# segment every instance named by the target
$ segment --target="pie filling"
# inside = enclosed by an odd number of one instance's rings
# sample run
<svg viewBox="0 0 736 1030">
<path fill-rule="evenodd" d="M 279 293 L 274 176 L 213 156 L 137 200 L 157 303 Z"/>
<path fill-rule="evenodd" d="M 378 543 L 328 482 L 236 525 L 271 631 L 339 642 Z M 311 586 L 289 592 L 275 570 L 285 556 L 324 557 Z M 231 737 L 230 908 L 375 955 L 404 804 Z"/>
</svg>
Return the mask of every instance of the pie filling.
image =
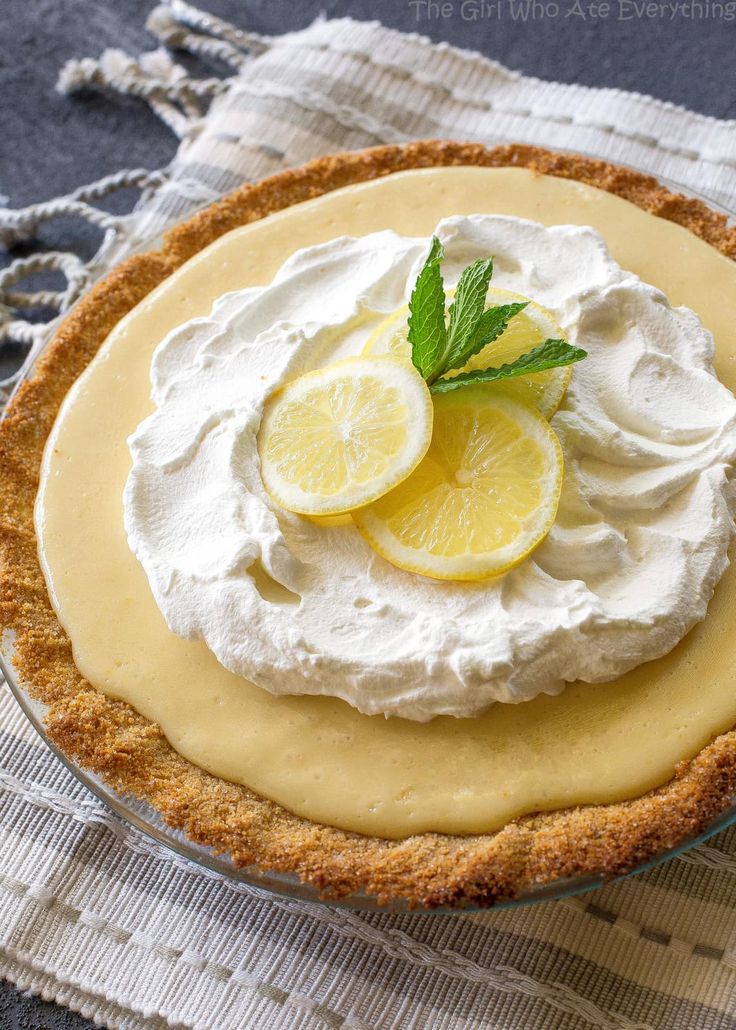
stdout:
<svg viewBox="0 0 736 1030">
<path fill-rule="evenodd" d="M 308 819 L 394 839 L 427 830 L 457 833 L 491 831 L 524 812 L 631 798 L 669 779 L 675 767 L 736 721 L 728 620 L 736 579 L 728 569 L 695 630 L 723 568 L 732 529 L 727 472 L 736 452 L 735 403 L 710 370 L 710 337 L 686 306 L 696 312 L 717 343 L 716 367 L 727 388 L 735 385 L 736 268 L 689 232 L 592 187 L 519 169 L 446 168 L 407 172 L 337 191 L 230 233 L 181 268 L 119 324 L 64 403 L 46 451 L 36 515 L 41 558 L 52 600 L 84 677 L 160 724 L 173 747 L 199 767 L 254 789 Z M 567 471 L 559 515 L 546 542 L 506 577 L 474 583 L 441 582 L 399 570 L 372 552 L 351 524 L 321 525 L 278 508 L 259 483 L 255 438 L 266 398 L 277 384 L 361 349 L 377 324 L 406 301 L 429 237 L 434 231 L 446 241 L 449 286 L 467 261 L 492 252 L 497 263 L 494 285 L 530 296 L 551 310 L 571 341 L 589 349 L 552 424 L 562 441 Z"/>
</svg>

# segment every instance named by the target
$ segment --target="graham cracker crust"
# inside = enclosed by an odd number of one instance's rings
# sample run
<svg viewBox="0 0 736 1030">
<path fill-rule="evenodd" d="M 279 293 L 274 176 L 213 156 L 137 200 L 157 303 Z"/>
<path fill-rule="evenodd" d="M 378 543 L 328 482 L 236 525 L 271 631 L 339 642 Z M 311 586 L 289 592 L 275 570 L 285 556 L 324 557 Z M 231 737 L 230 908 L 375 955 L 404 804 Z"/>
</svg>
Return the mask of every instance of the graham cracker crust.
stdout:
<svg viewBox="0 0 736 1030">
<path fill-rule="evenodd" d="M 158 728 L 124 703 L 107 698 L 82 678 L 73 661 L 71 645 L 52 610 L 38 558 L 33 513 L 43 449 L 65 394 L 119 320 L 182 263 L 224 233 L 276 211 L 340 187 L 408 169 L 450 165 L 517 166 L 590 184 L 618 195 L 649 212 L 682 225 L 736 261 L 736 229 L 702 203 L 668 191 L 653 178 L 597 160 L 518 145 L 491 148 L 453 142 L 427 141 L 326 157 L 244 187 L 167 233 L 162 250 L 132 257 L 99 282 L 64 321 L 30 378 L 17 392 L 0 427 L 0 624 L 15 632 L 15 666 L 32 697 L 48 706 L 46 725 L 49 738 L 73 761 L 101 776 L 114 790 L 148 801 L 168 824 L 195 842 L 229 856 L 235 867 L 257 866 L 264 871 L 294 873 L 332 899 L 358 893 L 411 906 L 489 906 L 562 878 L 619 876 L 702 831 L 728 805 L 736 790 L 736 730 L 720 735 L 689 762 L 680 763 L 671 782 L 639 798 L 619 804 L 575 808 L 517 819 L 495 834 L 456 836 L 427 833 L 396 841 L 362 836 L 304 820 L 249 790 L 205 773 L 174 752 Z"/>
</svg>

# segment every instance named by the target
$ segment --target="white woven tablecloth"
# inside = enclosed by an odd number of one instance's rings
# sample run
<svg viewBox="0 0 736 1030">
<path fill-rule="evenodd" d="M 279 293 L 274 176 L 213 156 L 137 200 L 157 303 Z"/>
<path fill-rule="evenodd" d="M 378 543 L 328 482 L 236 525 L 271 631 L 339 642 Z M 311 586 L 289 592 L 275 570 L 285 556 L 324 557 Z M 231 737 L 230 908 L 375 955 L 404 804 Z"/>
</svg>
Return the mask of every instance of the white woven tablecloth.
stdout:
<svg viewBox="0 0 736 1030">
<path fill-rule="evenodd" d="M 660 868 L 578 898 L 511 911 L 458 916 L 360 914 L 273 898 L 210 875 L 166 853 L 112 815 L 45 749 L 4 686 L 0 695 L 0 729 L 3 739 L 0 779 L 0 975 L 112 1027 L 291 1028 L 513 1028 L 581 1027 L 723 1030 L 736 1026 L 736 827 Z M 241 183 L 330 152 L 419 137 L 520 141 L 583 150 L 673 179 L 736 207 L 736 123 L 717 121 L 638 95 L 531 80 L 478 56 L 364 23 L 329 21 L 277 40 L 255 40 L 178 4 L 156 13 L 151 25 L 160 37 L 200 51 L 215 48 L 239 74 L 182 92 L 182 74 L 161 51 L 139 63 L 116 53 L 66 68 L 62 83 L 68 90 L 89 81 L 145 95 L 183 139 L 177 157 L 136 213 L 110 229 L 103 253 L 79 280 L 86 282 L 126 253 L 154 241 L 164 226 Z M 49 212 L 44 209 L 4 218 L 19 230 Z M 191 97 L 197 93 L 216 96 L 206 118 Z M 258 54 L 243 54 L 248 42 Z"/>
</svg>

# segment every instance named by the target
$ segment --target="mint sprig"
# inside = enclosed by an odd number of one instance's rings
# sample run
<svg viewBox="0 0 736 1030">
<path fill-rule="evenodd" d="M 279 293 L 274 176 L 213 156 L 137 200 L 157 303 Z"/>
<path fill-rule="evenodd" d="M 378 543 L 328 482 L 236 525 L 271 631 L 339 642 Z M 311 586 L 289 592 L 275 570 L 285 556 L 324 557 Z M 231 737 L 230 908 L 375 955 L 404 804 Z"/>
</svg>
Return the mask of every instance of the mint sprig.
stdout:
<svg viewBox="0 0 736 1030">
<path fill-rule="evenodd" d="M 450 379 L 441 378 L 451 371 L 464 366 L 469 359 L 502 335 L 513 317 L 526 307 L 527 301 L 485 308 L 487 293 L 493 273 L 493 258 L 476 260 L 462 272 L 449 313 L 449 325 L 445 321 L 446 300 L 440 266 L 445 251 L 439 239 L 433 235 L 428 256 L 414 286 L 409 304 L 408 337 L 412 350 L 412 362 L 427 382 L 432 393 L 443 393 L 479 383 L 490 383 L 577 362 L 587 356 L 587 351 L 572 346 L 562 339 L 550 339 L 511 362 L 501 366 L 461 373 Z"/>
<path fill-rule="evenodd" d="M 435 381 L 430 387 L 432 393 L 444 393 L 478 383 L 488 383 L 543 371 L 580 360 L 588 355 L 583 349 L 572 347 L 563 339 L 548 339 L 542 344 L 511 362 L 501 366 L 461 373 L 454 377 Z"/>
</svg>

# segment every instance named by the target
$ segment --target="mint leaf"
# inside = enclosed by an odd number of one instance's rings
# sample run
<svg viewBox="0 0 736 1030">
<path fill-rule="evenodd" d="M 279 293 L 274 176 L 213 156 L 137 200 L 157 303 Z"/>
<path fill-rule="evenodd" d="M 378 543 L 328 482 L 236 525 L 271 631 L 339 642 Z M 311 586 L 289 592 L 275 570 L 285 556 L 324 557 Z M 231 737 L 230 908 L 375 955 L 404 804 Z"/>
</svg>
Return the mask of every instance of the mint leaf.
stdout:
<svg viewBox="0 0 736 1030">
<path fill-rule="evenodd" d="M 498 368 L 491 368 L 462 373 L 453 378 L 437 380 L 429 386 L 432 393 L 444 393 L 478 383 L 488 383 L 543 371 L 548 369 L 573 363 L 586 357 L 588 352 L 572 346 L 562 339 L 548 339 L 542 344 L 513 361 Z"/>
<path fill-rule="evenodd" d="M 446 364 L 442 374 L 465 365 L 470 358 L 481 351 L 484 347 L 495 340 L 505 332 L 511 319 L 528 305 L 528 301 L 492 307 L 484 311 L 481 315 L 465 345 L 456 355 L 452 362 Z"/>
<path fill-rule="evenodd" d="M 447 351 L 441 366 L 435 373 L 440 375 L 452 368 L 460 367 L 467 360 L 462 357 L 484 311 L 487 292 L 493 270 L 493 258 L 476 260 L 464 270 L 457 285 L 454 301 L 449 310 L 449 324 L 447 334 Z"/>
<path fill-rule="evenodd" d="M 449 326 L 445 325 L 445 296 L 440 264 L 444 256 L 444 249 L 439 239 L 433 235 L 429 253 L 416 281 L 409 304 L 408 337 L 411 347 L 412 362 L 429 386 L 431 393 L 444 393 L 478 383 L 490 383 L 573 363 L 587 357 L 586 351 L 570 346 L 564 339 L 547 339 L 542 345 L 499 367 L 462 372 L 452 378 L 442 378 L 447 372 L 459 368 L 505 332 L 511 319 L 527 306 L 528 301 L 496 306 L 484 311 L 488 288 L 493 272 L 493 262 L 491 258 L 477 260 L 463 271 L 456 289 L 454 302 L 449 309 Z"/>
<path fill-rule="evenodd" d="M 409 304 L 408 338 L 412 348 L 412 362 L 424 379 L 428 379 L 436 374 L 447 348 L 447 332 L 445 324 L 445 301 L 444 286 L 440 270 L 440 263 L 444 255 L 444 249 L 439 239 L 433 235 L 429 254 L 415 284 Z"/>
</svg>

